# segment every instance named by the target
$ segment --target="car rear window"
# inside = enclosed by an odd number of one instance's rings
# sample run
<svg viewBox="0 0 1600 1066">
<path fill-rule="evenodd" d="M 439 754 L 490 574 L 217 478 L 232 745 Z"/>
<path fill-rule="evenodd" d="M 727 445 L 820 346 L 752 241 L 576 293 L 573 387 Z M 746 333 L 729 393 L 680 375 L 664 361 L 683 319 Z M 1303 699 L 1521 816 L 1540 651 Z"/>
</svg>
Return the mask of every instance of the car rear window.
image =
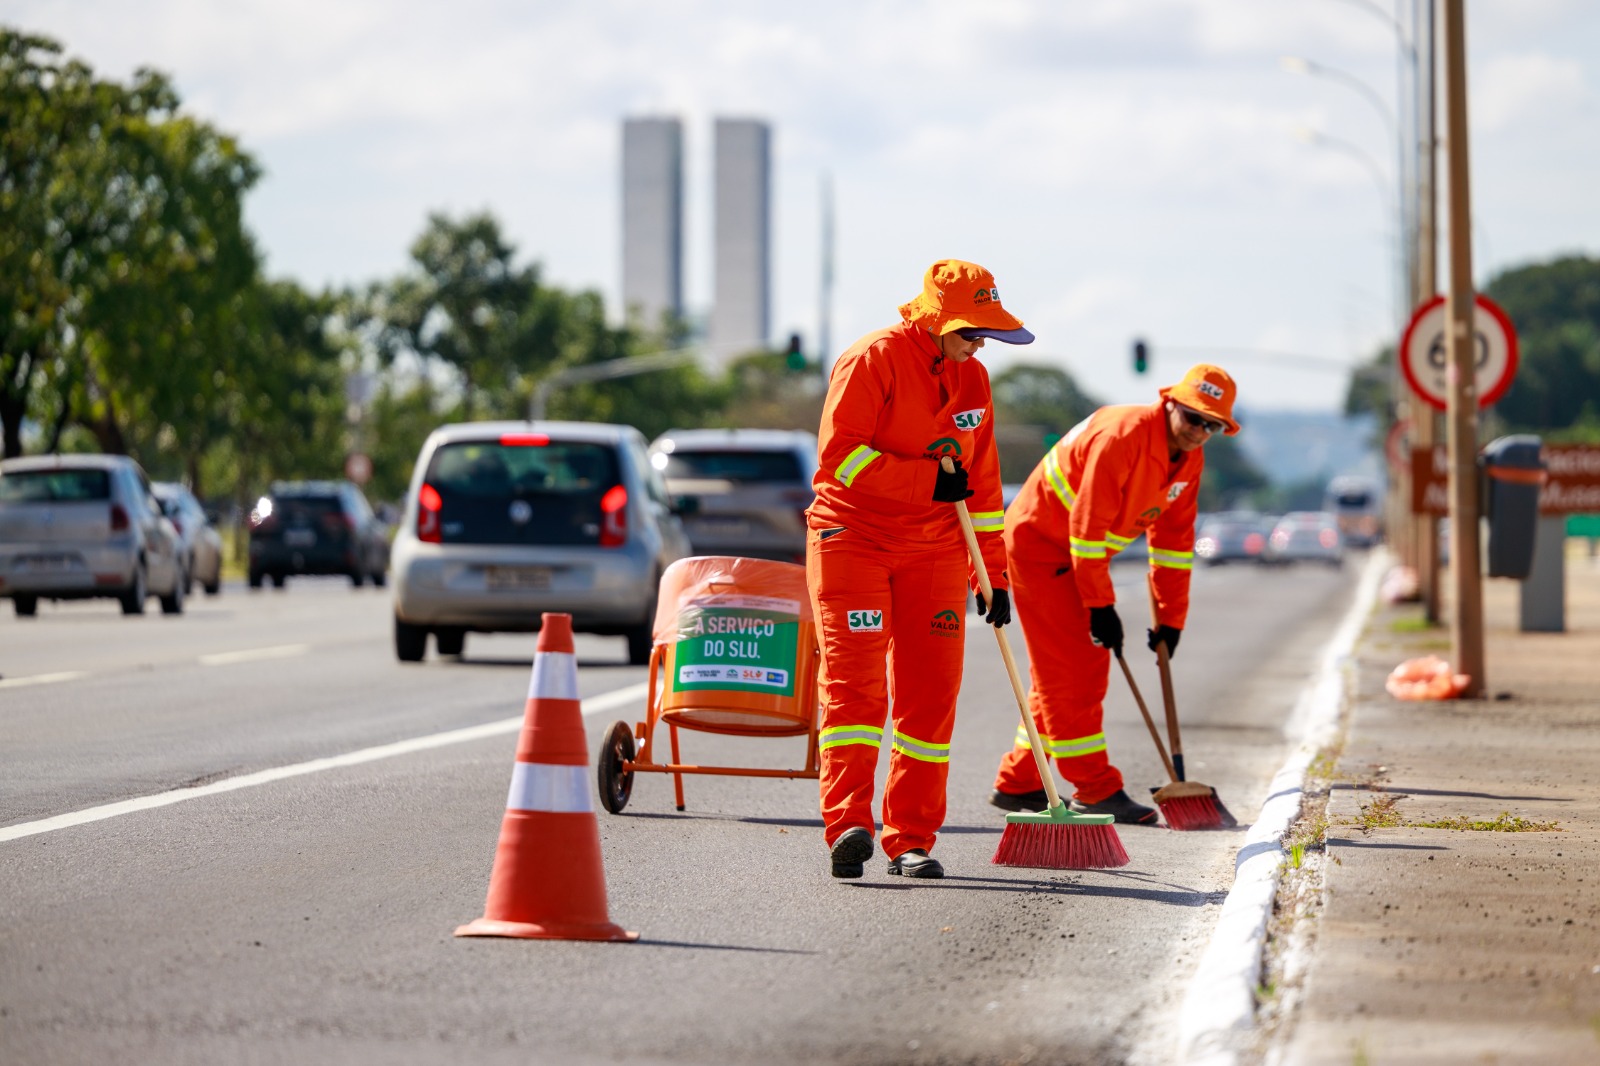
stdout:
<svg viewBox="0 0 1600 1066">
<path fill-rule="evenodd" d="M 724 450 L 692 451 L 676 450 L 668 454 L 664 475 L 670 478 L 717 479 L 741 482 L 801 481 L 804 477 L 798 457 L 789 452 L 752 450 L 748 451 Z"/>
<path fill-rule="evenodd" d="M 434 452 L 424 480 L 441 498 L 441 539 L 443 543 L 573 545 L 598 543 L 601 535 L 601 498 L 621 481 L 619 461 L 614 447 L 601 442 L 552 440 L 538 435 L 493 441 L 449 443 Z"/>
<path fill-rule="evenodd" d="M 273 513 L 285 524 L 297 524 L 301 522 L 314 522 L 326 515 L 338 515 L 342 509 L 340 500 L 337 496 L 287 495 L 278 495 L 273 497 Z"/>
<path fill-rule="evenodd" d="M 0 502 L 62 502 L 108 500 L 111 494 L 110 472 L 102 469 L 16 470 L 0 476 Z"/>
</svg>

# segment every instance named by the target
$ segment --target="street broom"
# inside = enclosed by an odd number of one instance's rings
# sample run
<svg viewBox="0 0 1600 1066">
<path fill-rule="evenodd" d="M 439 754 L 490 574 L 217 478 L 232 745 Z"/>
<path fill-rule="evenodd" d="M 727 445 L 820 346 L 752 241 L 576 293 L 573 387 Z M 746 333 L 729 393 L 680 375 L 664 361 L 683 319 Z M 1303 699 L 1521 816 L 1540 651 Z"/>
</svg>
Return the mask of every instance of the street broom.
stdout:
<svg viewBox="0 0 1600 1066">
<path fill-rule="evenodd" d="M 1181 740 L 1167 644 L 1157 640 L 1155 647 L 1162 687 L 1167 731 L 1171 752 L 1169 758 L 1125 661 L 1122 668 L 1168 772 L 1169 784 L 1153 790 L 1155 801 L 1169 827 L 1178 831 L 1229 828 L 1236 826 L 1238 822 L 1222 803 L 1211 786 L 1185 780 Z M 1153 631 L 1160 631 L 1154 581 L 1149 584 Z"/>
<path fill-rule="evenodd" d="M 1027 735 L 1050 804 L 1046 812 L 1009 814 L 992 864 L 1043 869 L 1094 869 L 1122 867 L 1130 860 L 1114 828 L 1112 815 L 1071 813 L 1060 797 L 1029 709 L 1017 667 L 1003 627 L 993 627 Z M 985 604 L 993 605 L 994 595 L 965 502 L 954 503 Z M 948 456 L 941 461 L 948 472 L 954 469 Z"/>
</svg>

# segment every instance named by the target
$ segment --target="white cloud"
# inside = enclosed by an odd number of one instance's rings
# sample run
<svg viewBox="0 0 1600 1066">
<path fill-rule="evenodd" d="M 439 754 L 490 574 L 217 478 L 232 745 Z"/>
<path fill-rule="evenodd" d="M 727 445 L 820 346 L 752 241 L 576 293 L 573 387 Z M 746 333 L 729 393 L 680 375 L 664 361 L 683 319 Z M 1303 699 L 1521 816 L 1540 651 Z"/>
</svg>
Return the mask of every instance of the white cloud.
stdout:
<svg viewBox="0 0 1600 1066">
<path fill-rule="evenodd" d="M 1574 59 L 1563 59 L 1537 53 L 1499 56 L 1487 61 L 1470 87 L 1469 116 L 1486 131 L 1498 131 L 1520 123 L 1541 123 L 1578 107 L 1587 96 L 1583 65 Z"/>
</svg>

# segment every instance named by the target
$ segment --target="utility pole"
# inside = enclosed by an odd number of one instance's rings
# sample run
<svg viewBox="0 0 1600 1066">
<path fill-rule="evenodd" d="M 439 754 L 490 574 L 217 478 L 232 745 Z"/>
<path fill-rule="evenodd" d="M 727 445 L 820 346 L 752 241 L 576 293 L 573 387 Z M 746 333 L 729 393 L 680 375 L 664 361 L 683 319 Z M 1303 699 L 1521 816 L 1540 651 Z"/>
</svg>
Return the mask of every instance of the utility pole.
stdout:
<svg viewBox="0 0 1600 1066">
<path fill-rule="evenodd" d="M 1480 564 L 1477 452 L 1478 400 L 1476 387 L 1475 298 L 1472 275 L 1464 0 L 1443 0 L 1445 47 L 1447 166 L 1449 189 L 1449 236 L 1450 260 L 1446 334 L 1449 389 L 1446 418 L 1449 462 L 1450 571 L 1455 600 L 1451 629 L 1456 671 L 1470 678 L 1462 697 L 1482 698 L 1486 691 L 1482 595 Z"/>
<path fill-rule="evenodd" d="M 1414 307 L 1433 297 L 1438 289 L 1437 236 L 1437 176 L 1435 0 L 1416 0 L 1413 37 L 1418 41 L 1416 74 L 1418 169 L 1417 191 Z M 1440 619 L 1440 564 L 1438 546 L 1438 522 L 1430 512 L 1414 516 L 1416 566 L 1426 621 L 1436 625 Z M 1417 447 L 1432 448 L 1439 439 L 1438 417 L 1430 404 L 1413 403 L 1412 441 Z"/>
</svg>

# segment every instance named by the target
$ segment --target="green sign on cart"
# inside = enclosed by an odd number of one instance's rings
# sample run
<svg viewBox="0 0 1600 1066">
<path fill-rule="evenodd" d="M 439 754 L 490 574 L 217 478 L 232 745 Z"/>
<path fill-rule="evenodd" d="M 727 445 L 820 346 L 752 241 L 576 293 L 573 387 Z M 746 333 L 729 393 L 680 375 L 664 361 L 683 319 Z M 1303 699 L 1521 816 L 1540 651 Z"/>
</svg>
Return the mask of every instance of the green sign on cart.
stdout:
<svg viewBox="0 0 1600 1066">
<path fill-rule="evenodd" d="M 798 610 L 772 609 L 775 601 L 752 597 L 760 605 L 723 602 L 713 605 L 693 605 L 680 612 L 672 691 L 681 692 L 709 690 L 736 691 L 790 697 L 795 693 L 795 669 L 798 640 Z"/>
<path fill-rule="evenodd" d="M 1600 515 L 1590 514 L 1582 515 L 1568 515 L 1566 519 L 1566 537 L 1600 537 Z"/>
</svg>

